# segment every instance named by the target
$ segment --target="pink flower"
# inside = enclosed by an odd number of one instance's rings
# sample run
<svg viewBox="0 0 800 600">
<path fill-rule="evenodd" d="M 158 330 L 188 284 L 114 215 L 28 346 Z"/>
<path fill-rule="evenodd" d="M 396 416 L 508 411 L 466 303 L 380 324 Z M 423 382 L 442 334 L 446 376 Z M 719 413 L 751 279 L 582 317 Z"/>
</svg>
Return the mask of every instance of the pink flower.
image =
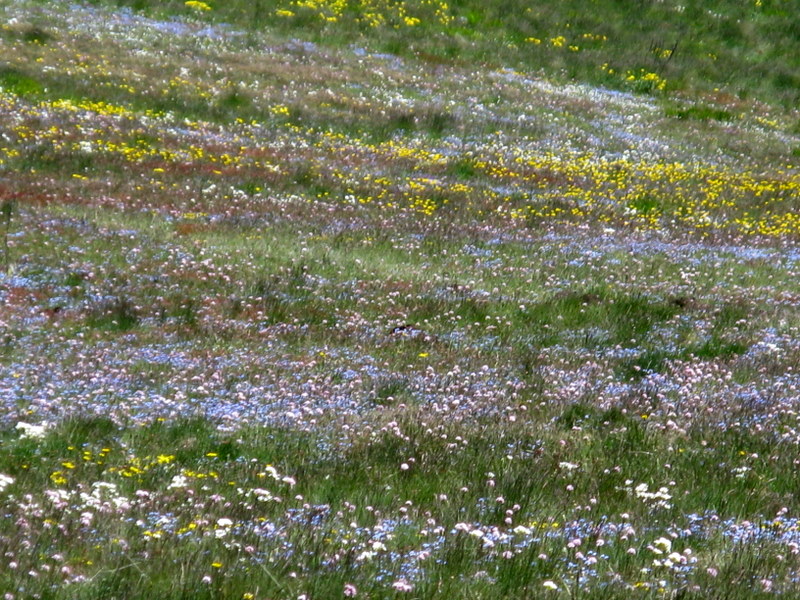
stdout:
<svg viewBox="0 0 800 600">
<path fill-rule="evenodd" d="M 392 588 L 397 591 L 404 592 L 408 592 L 413 590 L 413 586 L 403 579 L 401 579 L 396 581 L 392 584 Z"/>
<path fill-rule="evenodd" d="M 346 584 L 345 584 L 343 592 L 344 596 L 349 597 L 355 597 L 357 594 L 357 588 L 352 584 L 348 583 Z"/>
</svg>

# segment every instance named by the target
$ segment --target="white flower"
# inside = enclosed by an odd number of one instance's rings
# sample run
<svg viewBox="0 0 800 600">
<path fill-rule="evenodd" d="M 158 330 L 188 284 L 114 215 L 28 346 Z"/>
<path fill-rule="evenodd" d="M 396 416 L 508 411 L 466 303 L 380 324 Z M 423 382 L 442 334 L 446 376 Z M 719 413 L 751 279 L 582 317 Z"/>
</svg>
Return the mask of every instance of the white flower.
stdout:
<svg viewBox="0 0 800 600">
<path fill-rule="evenodd" d="M 368 561 L 372 559 L 376 554 L 376 552 L 368 551 L 364 551 L 357 555 L 356 560 L 358 562 Z"/>
<path fill-rule="evenodd" d="M 268 490 L 260 488 L 256 488 L 252 490 L 252 491 L 259 501 L 269 501 L 274 498 L 271 492 Z"/>
<path fill-rule="evenodd" d="M 521 525 L 519 525 L 513 529 L 514 534 L 524 535 L 528 535 L 532 532 L 531 531 L 530 529 Z"/>
<path fill-rule="evenodd" d="M 556 583 L 551 580 L 548 580 L 543 583 L 543 587 L 549 590 L 553 590 L 554 591 L 558 590 L 558 587 Z"/>
<path fill-rule="evenodd" d="M 173 477 L 172 482 L 168 485 L 168 489 L 173 489 L 184 488 L 188 486 L 188 481 L 186 477 L 182 475 L 177 475 Z"/>
<path fill-rule="evenodd" d="M 665 508 L 671 508 L 671 505 L 667 501 L 671 499 L 671 495 L 667 487 L 661 487 L 655 492 L 649 492 L 647 483 L 641 483 L 634 488 L 635 495 L 647 503 L 652 502 L 654 506 Z"/>
<path fill-rule="evenodd" d="M 741 479 L 745 479 L 747 472 L 751 470 L 751 468 L 747 466 L 740 466 L 742 467 L 734 468 L 732 471 L 736 478 Z"/>
<path fill-rule="evenodd" d="M 0 473 L 0 492 L 1 492 L 16 480 L 13 477 Z"/>
<path fill-rule="evenodd" d="M 41 439 L 45 437 L 49 424 L 45 423 L 39 425 L 31 424 L 24 422 L 17 422 L 16 429 L 21 431 L 21 438 L 26 438 Z"/>
<path fill-rule="evenodd" d="M 654 541 L 651 548 L 654 553 L 659 555 L 664 554 L 670 553 L 672 548 L 672 544 L 671 540 L 665 537 L 660 537 Z"/>
<path fill-rule="evenodd" d="M 116 493 L 117 485 L 113 483 L 102 481 L 97 481 L 92 483 L 92 486 L 96 492 L 97 491 L 103 489 L 107 490 L 111 493 Z"/>
<path fill-rule="evenodd" d="M 672 563 L 677 564 L 681 564 L 686 562 L 686 558 L 682 555 L 677 552 L 673 552 L 668 555 L 668 558 Z"/>
</svg>

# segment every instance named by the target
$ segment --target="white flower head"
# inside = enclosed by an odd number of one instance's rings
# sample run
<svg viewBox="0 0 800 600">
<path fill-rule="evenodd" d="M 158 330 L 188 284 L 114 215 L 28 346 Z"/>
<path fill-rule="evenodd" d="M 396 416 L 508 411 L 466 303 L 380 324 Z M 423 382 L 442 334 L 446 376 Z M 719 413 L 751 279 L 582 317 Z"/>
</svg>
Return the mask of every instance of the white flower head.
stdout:
<svg viewBox="0 0 800 600">
<path fill-rule="evenodd" d="M 656 554 L 660 555 L 670 553 L 672 549 L 672 541 L 668 538 L 664 537 L 660 537 L 653 542 L 652 547 L 652 551 Z"/>
<path fill-rule="evenodd" d="M 168 489 L 178 489 L 187 487 L 188 483 L 187 477 L 183 475 L 177 475 L 173 477 L 172 482 L 168 485 Z"/>
<path fill-rule="evenodd" d="M 25 422 L 18 422 L 15 428 L 21 432 L 21 438 L 25 438 L 40 439 L 44 438 L 50 425 L 47 423 L 38 424 L 38 425 Z"/>
<path fill-rule="evenodd" d="M 0 492 L 4 491 L 6 487 L 7 487 L 16 481 L 13 477 L 0 473 Z"/>
</svg>

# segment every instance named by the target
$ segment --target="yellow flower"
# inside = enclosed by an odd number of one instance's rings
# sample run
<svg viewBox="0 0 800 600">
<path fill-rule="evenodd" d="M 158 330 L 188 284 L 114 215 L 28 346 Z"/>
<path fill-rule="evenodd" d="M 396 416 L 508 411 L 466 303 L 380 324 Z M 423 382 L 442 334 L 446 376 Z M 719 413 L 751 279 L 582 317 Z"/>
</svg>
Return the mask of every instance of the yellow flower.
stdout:
<svg viewBox="0 0 800 600">
<path fill-rule="evenodd" d="M 197 0 L 189 0 L 185 2 L 185 6 L 194 10 L 201 11 L 211 11 L 211 6 L 204 2 Z"/>
<path fill-rule="evenodd" d="M 67 479 L 63 475 L 62 471 L 55 471 L 49 476 L 52 482 L 57 485 L 62 485 L 67 483 Z"/>
</svg>

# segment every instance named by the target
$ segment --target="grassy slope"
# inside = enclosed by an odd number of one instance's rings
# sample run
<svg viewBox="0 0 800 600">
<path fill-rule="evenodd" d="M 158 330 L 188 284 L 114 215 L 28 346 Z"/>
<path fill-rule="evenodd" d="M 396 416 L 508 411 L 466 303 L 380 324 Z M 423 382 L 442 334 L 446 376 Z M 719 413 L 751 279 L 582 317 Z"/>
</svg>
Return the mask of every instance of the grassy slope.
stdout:
<svg viewBox="0 0 800 600">
<path fill-rule="evenodd" d="M 755 96 L 794 107 L 798 100 L 798 49 L 800 30 L 794 5 L 783 0 L 729 1 L 654 2 L 639 0 L 604 1 L 600 0 L 533 4 L 517 0 L 486 2 L 472 0 L 412 2 L 402 8 L 384 0 L 315 0 L 307 3 L 288 0 L 260 0 L 256 2 L 234 1 L 208 5 L 204 17 L 257 30 L 278 28 L 289 34 L 348 42 L 359 38 L 374 46 L 376 39 L 385 50 L 406 55 L 419 54 L 427 61 L 475 61 L 544 71 L 607 85 L 638 88 L 649 87 L 646 81 L 625 82 L 630 73 L 651 72 L 667 80 L 671 89 L 696 88 L 708 91 L 725 86 L 728 93 L 745 97 Z M 185 14 L 193 10 L 182 2 L 118 1 L 116 6 L 130 6 L 159 15 Z"/>
<path fill-rule="evenodd" d="M 791 3 L 781 1 L 731 2 L 651 2 L 631 1 L 609 2 L 561 2 L 556 5 L 536 6 L 512 0 L 488 3 L 463 0 L 450 4 L 432 0 L 400 6 L 381 0 L 313 0 L 309 1 L 263 0 L 257 2 L 193 3 L 139 0 L 93 3 L 119 6 L 166 18 L 200 17 L 203 21 L 237 25 L 254 36 L 264 30 L 341 44 L 363 43 L 377 51 L 380 47 L 403 56 L 415 56 L 432 65 L 452 63 L 540 69 L 548 73 L 628 89 L 654 89 L 662 79 L 671 91 L 689 89 L 758 98 L 790 107 L 796 106 L 798 23 Z M 21 35 L 35 43 L 51 34 L 35 27 Z M 641 72 L 650 73 L 654 78 L 642 80 Z"/>
<path fill-rule="evenodd" d="M 357 587 L 359 597 L 471 598 L 522 597 L 755 597 L 796 592 L 796 486 L 798 327 L 797 114 L 785 109 L 797 85 L 777 82 L 797 55 L 784 4 L 705 4 L 678 12 L 671 3 L 599 4 L 589 13 L 562 2 L 560 12 L 462 2 L 437 15 L 440 4 L 371 5 L 386 23 L 372 29 L 358 12 L 333 3 L 312 9 L 264 2 L 199 9 L 179 3 L 136 4 L 146 14 L 32 3 L 3 3 L 0 133 L 3 248 L 0 470 L 2 494 L 2 587 L 15 597 L 94 598 L 331 598 Z M 629 91 L 553 82 L 567 75 Z M 755 80 L 754 69 L 769 60 L 775 76 Z M 662 47 L 681 41 L 671 61 L 650 47 Z"/>
</svg>

